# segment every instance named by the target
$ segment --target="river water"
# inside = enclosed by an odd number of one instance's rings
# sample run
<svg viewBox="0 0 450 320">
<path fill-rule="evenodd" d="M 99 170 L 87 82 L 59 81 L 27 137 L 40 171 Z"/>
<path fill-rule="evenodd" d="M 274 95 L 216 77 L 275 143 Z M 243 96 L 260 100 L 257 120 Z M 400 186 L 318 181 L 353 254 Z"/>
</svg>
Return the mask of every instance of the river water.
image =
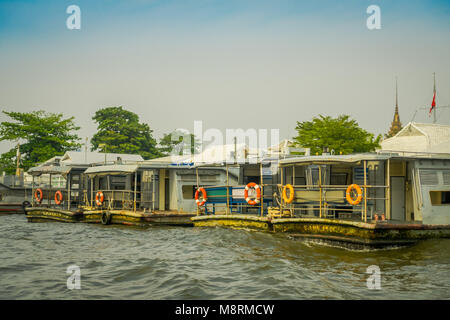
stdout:
<svg viewBox="0 0 450 320">
<path fill-rule="evenodd" d="M 450 299 L 450 239 L 428 240 L 406 248 L 371 251 L 353 251 L 300 241 L 283 234 L 216 228 L 153 227 L 145 228 L 83 224 L 49 223 L 28 223 L 24 215 L 0 215 L 0 299 Z M 376 265 L 380 268 L 381 290 L 369 290 L 367 286 L 367 266 Z M 80 268 L 80 289 L 68 290 L 67 285 L 67 268 L 73 264 Z"/>
</svg>

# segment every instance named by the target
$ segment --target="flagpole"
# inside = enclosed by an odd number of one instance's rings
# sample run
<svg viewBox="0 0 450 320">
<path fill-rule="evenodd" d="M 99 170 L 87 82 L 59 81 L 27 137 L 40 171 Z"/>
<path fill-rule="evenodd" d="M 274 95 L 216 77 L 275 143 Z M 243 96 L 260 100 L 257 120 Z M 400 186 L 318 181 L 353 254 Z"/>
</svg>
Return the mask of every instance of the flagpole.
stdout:
<svg viewBox="0 0 450 320">
<path fill-rule="evenodd" d="M 433 72 L 434 87 L 433 88 L 434 98 L 436 94 L 436 89 L 435 76 L 435 72 Z M 433 123 L 436 123 L 436 106 L 434 106 L 433 109 Z"/>
</svg>

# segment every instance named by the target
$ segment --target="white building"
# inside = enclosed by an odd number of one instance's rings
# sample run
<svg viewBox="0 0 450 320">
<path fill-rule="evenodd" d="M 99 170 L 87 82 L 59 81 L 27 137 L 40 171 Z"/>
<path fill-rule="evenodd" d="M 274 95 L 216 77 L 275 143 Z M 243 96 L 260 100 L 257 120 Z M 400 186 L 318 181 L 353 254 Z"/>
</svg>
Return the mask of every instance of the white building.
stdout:
<svg viewBox="0 0 450 320">
<path fill-rule="evenodd" d="M 450 125 L 420 123 L 410 122 L 393 137 L 386 139 L 381 142 L 381 149 L 378 151 L 385 152 L 389 152 L 406 154 L 429 153 L 450 154 Z"/>
</svg>

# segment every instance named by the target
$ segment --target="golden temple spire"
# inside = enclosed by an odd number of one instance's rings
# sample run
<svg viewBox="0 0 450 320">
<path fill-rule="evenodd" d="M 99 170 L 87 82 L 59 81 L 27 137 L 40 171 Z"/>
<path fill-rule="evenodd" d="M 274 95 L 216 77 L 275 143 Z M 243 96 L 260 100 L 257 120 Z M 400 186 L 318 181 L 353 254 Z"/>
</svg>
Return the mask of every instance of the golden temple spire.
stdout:
<svg viewBox="0 0 450 320">
<path fill-rule="evenodd" d="M 396 78 L 396 84 L 395 105 L 395 109 L 393 121 L 392 121 L 390 129 L 388 133 L 385 137 L 388 138 L 393 136 L 399 132 L 402 128 L 402 123 L 401 125 L 398 107 L 398 89 L 397 76 Z"/>
</svg>

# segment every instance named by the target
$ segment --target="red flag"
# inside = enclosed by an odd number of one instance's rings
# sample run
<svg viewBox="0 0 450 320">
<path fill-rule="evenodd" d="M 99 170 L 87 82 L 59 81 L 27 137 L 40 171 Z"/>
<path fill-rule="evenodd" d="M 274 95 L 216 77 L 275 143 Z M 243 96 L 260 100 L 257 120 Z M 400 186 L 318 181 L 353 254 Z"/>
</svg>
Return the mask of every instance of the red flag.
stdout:
<svg viewBox="0 0 450 320">
<path fill-rule="evenodd" d="M 434 92 L 433 98 L 430 110 L 429 111 L 430 115 L 431 113 L 433 109 L 433 107 L 434 109 L 436 105 L 435 98 L 436 92 Z"/>
</svg>

